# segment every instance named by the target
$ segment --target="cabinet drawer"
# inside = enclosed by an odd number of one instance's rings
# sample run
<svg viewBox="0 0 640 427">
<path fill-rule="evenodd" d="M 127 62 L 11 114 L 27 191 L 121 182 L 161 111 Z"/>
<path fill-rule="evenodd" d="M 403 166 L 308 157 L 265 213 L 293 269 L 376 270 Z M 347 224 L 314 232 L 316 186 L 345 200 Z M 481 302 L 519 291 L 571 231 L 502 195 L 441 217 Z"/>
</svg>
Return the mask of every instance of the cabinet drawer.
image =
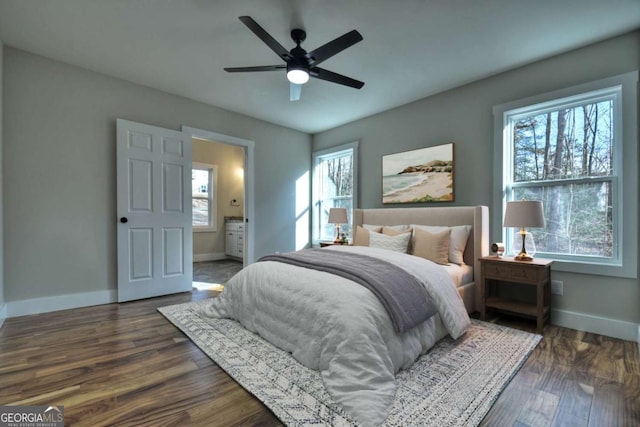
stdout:
<svg viewBox="0 0 640 427">
<path fill-rule="evenodd" d="M 243 231 L 244 229 L 244 223 L 238 222 L 227 222 L 226 225 L 226 229 L 230 231 Z"/>
</svg>

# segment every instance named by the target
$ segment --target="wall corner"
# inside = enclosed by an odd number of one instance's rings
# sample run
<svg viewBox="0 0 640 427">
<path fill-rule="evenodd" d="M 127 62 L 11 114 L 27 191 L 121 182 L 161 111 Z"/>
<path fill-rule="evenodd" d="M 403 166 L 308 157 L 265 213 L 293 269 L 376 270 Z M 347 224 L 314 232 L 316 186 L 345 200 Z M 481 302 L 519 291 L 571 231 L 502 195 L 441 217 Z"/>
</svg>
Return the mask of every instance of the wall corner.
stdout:
<svg viewBox="0 0 640 427">
<path fill-rule="evenodd" d="M 4 241 L 3 200 L 3 183 L 2 179 L 3 173 L 3 120 L 3 66 L 4 52 L 2 39 L 0 42 L 0 329 L 2 326 L 7 313 L 5 299 L 4 272 Z"/>
</svg>

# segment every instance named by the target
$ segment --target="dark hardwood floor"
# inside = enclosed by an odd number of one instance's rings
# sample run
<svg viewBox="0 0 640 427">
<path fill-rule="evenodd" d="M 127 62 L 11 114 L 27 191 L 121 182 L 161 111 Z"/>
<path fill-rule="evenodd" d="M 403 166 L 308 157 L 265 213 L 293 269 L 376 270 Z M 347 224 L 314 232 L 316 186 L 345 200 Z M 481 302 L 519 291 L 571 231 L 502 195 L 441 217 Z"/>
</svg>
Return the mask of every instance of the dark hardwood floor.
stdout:
<svg viewBox="0 0 640 427">
<path fill-rule="evenodd" d="M 224 284 L 239 271 L 243 268 L 243 264 L 241 261 L 227 259 L 223 260 L 215 261 L 193 262 L 193 282 L 215 284 Z"/>
<path fill-rule="evenodd" d="M 555 326 L 547 325 L 544 330 L 543 339 L 511 382 L 505 389 L 483 421 L 482 426 L 546 426 L 625 427 L 640 426 L 640 357 L 637 343 Z M 535 323 L 504 316 L 493 320 L 500 324 L 535 332 Z"/>
<path fill-rule="evenodd" d="M 232 380 L 178 330 L 156 311 L 157 307 L 215 296 L 215 291 L 197 291 L 121 304 L 114 304 L 8 319 L 0 330 L 0 405 L 65 405 L 65 425 L 170 426 L 268 426 L 281 424 L 267 408 Z M 483 422 L 484 426 L 640 426 L 640 365 L 637 344 L 548 325 L 544 332 L 544 339 L 501 395 Z M 533 330 L 533 324 L 502 318 L 497 323 Z"/>
</svg>

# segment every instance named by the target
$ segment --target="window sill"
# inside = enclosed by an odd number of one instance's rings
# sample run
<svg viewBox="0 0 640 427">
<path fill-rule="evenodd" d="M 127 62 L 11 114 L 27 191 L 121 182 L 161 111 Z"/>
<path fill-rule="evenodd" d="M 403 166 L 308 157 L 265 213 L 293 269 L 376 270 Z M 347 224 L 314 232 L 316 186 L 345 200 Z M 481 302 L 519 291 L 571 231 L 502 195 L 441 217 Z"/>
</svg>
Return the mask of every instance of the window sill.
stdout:
<svg viewBox="0 0 640 427">
<path fill-rule="evenodd" d="M 542 254 L 538 254 L 536 257 L 548 259 L 553 259 L 554 263 L 552 269 L 557 271 L 593 275 L 634 279 L 637 278 L 636 266 L 626 267 L 622 264 L 618 264 L 592 261 L 581 261 L 558 259 Z"/>
<path fill-rule="evenodd" d="M 193 232 L 196 233 L 212 232 L 216 232 L 218 230 L 214 227 L 193 227 Z"/>
</svg>

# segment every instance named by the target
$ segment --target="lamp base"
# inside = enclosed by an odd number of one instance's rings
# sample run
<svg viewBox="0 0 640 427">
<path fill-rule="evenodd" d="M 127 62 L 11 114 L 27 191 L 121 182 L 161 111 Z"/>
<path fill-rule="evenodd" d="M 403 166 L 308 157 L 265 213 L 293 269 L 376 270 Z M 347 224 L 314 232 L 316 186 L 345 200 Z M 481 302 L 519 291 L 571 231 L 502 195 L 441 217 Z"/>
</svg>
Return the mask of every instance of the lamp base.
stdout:
<svg viewBox="0 0 640 427">
<path fill-rule="evenodd" d="M 535 247 L 532 236 L 528 233 L 526 231 L 524 227 L 522 227 L 519 233 L 521 240 L 522 245 L 519 253 L 513 257 L 518 261 L 533 261 L 533 256 L 528 253 L 526 249 L 525 243 L 527 240 L 527 236 L 530 240 L 530 248 L 532 244 L 534 248 L 533 253 L 535 253 Z"/>
<path fill-rule="evenodd" d="M 532 256 L 525 252 L 522 252 L 515 256 L 514 255 L 514 259 L 518 261 L 531 261 L 534 259 L 533 256 Z"/>
<path fill-rule="evenodd" d="M 334 243 L 340 243 L 341 239 L 340 234 L 340 226 L 338 225 L 336 225 L 336 238 L 334 239 Z"/>
</svg>

